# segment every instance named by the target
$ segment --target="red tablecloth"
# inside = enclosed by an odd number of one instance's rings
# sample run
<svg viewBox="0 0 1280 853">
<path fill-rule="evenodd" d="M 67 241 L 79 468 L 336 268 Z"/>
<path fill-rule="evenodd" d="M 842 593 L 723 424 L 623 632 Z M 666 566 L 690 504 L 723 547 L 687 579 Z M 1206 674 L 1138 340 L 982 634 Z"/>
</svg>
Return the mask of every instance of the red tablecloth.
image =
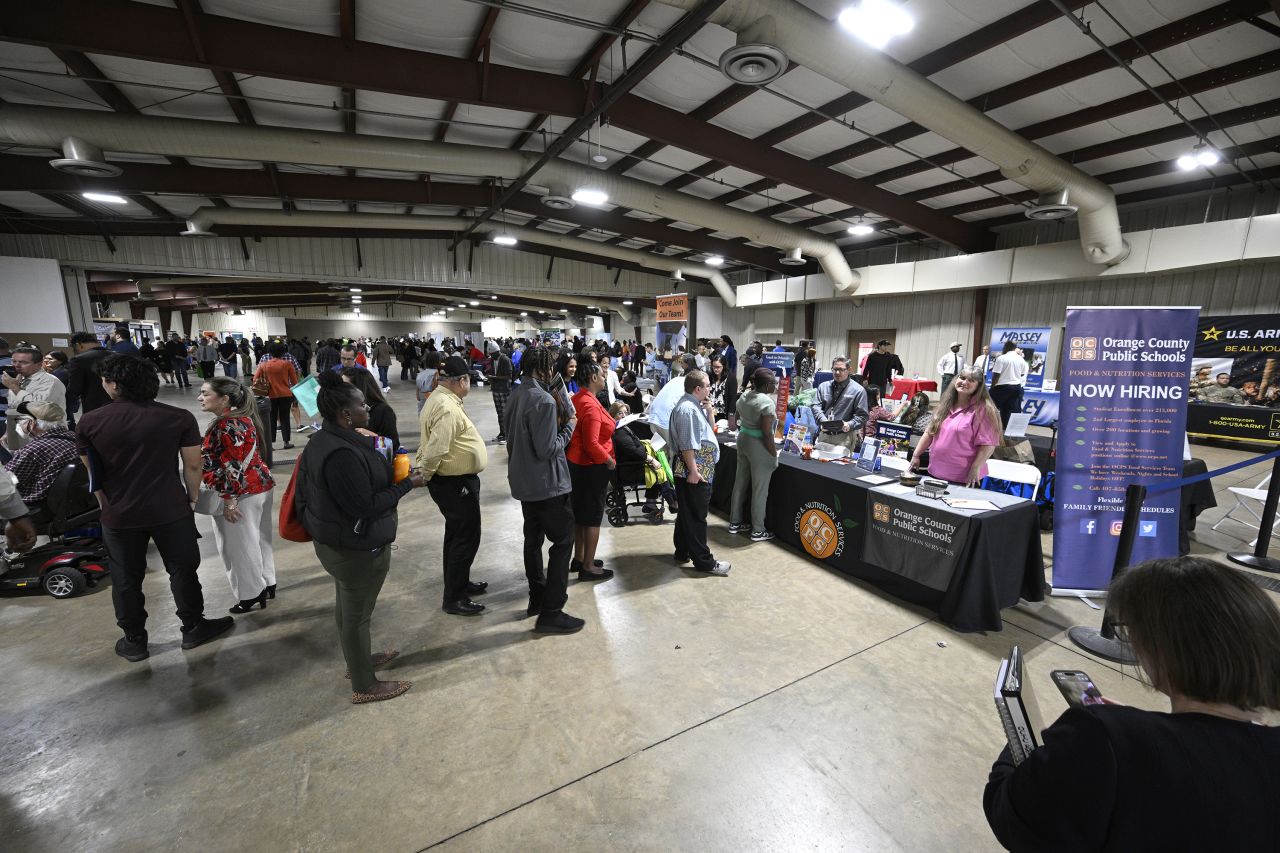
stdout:
<svg viewBox="0 0 1280 853">
<path fill-rule="evenodd" d="M 910 397 L 921 391 L 938 391 L 937 382 L 930 380 L 900 378 L 894 379 L 892 398 L 899 399 L 904 395 Z"/>
</svg>

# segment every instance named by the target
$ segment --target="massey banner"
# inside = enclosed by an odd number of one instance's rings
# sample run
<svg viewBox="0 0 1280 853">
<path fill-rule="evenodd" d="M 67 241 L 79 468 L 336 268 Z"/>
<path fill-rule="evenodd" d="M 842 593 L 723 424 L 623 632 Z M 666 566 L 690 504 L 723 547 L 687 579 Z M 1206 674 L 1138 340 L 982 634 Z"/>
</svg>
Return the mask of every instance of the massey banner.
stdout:
<svg viewBox="0 0 1280 853">
<path fill-rule="evenodd" d="M 959 563 L 960 553 L 968 539 L 969 519 L 947 511 L 946 505 L 936 501 L 922 502 L 874 491 L 868 496 L 867 531 L 863 554 L 864 561 L 938 591 L 946 590 Z"/>
<path fill-rule="evenodd" d="M 656 343 L 658 355 L 663 358 L 674 357 L 682 346 L 687 347 L 690 319 L 688 294 L 672 294 L 657 297 L 656 302 L 657 316 Z"/>
<path fill-rule="evenodd" d="M 1280 443 L 1280 314 L 1201 317 L 1191 366 L 1187 432 L 1196 436 L 1274 444 Z"/>
<path fill-rule="evenodd" d="M 1052 328 L 1043 327 L 1039 328 L 997 328 L 993 330 L 989 348 L 991 357 L 988 364 L 986 380 L 989 385 L 992 380 L 991 364 L 1002 352 L 1006 341 L 1014 341 L 1028 363 L 1028 372 L 1025 384 L 1026 391 L 1041 389 L 1043 383 L 1048 351 L 1052 334 Z"/>
<path fill-rule="evenodd" d="M 1063 354 L 1053 553 L 1053 594 L 1105 590 L 1109 583 L 1121 526 L 1126 486 L 1136 483 L 1154 487 L 1180 479 L 1186 419 L 1186 372 L 1190 367 L 1198 308 L 1131 308 L 1068 308 L 1066 326 L 1067 345 Z M 1142 510 L 1131 562 L 1178 555 L 1178 489 L 1148 499 Z"/>
<path fill-rule="evenodd" d="M 1022 412 L 1031 415 L 1030 423 L 1034 425 L 1052 427 L 1059 417 L 1060 392 L 1056 391 L 1024 391 Z"/>
</svg>

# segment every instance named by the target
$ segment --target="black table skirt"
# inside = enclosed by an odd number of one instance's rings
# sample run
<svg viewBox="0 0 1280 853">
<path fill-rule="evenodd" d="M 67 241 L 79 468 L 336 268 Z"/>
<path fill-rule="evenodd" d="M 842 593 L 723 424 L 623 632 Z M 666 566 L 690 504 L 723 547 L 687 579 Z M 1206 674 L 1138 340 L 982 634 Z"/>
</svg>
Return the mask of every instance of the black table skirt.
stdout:
<svg viewBox="0 0 1280 853">
<path fill-rule="evenodd" d="M 778 541 L 816 560 L 801 543 L 799 520 L 807 504 L 819 503 L 830 511 L 842 532 L 842 547 L 834 554 L 817 561 L 873 585 L 890 595 L 934 611 L 944 623 L 961 632 L 1002 630 L 1001 609 L 1014 605 L 1021 599 L 1041 602 L 1044 598 L 1044 569 L 1037 508 L 1029 502 L 971 518 L 970 535 L 958 567 L 945 591 L 936 590 L 862 561 L 869 487 L 853 480 L 862 473 L 850 466 L 818 462 L 784 454 L 770 484 L 766 522 Z M 736 448 L 723 446 L 713 483 L 712 508 L 727 515 L 736 471 Z"/>
</svg>

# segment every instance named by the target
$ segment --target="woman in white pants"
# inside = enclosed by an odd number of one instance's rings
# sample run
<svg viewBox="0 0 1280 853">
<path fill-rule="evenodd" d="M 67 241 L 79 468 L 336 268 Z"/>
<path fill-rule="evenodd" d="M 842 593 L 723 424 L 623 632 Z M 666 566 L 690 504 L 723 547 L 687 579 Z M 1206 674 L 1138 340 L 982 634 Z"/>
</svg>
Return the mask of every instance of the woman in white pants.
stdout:
<svg viewBox="0 0 1280 853">
<path fill-rule="evenodd" d="M 214 539 L 225 565 L 232 591 L 238 602 L 229 612 L 246 613 L 256 605 L 265 610 L 267 598 L 275 599 L 276 580 L 272 542 L 273 518 L 272 510 L 274 481 L 259 452 L 259 439 L 263 433 L 253 393 L 235 380 L 219 377 L 205 382 L 198 396 L 202 409 L 216 416 L 206 431 L 202 446 L 204 486 L 219 492 L 223 502 L 222 512 L 214 516 Z"/>
</svg>

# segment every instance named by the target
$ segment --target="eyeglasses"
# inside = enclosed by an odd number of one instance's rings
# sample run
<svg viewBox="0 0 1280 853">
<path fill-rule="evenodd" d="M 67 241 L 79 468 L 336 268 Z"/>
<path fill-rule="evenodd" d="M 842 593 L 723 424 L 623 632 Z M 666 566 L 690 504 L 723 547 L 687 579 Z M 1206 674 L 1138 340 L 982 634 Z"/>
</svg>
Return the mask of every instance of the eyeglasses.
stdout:
<svg viewBox="0 0 1280 853">
<path fill-rule="evenodd" d="M 845 367 L 833 367 L 832 370 L 833 373 L 847 373 L 849 368 Z"/>
</svg>

